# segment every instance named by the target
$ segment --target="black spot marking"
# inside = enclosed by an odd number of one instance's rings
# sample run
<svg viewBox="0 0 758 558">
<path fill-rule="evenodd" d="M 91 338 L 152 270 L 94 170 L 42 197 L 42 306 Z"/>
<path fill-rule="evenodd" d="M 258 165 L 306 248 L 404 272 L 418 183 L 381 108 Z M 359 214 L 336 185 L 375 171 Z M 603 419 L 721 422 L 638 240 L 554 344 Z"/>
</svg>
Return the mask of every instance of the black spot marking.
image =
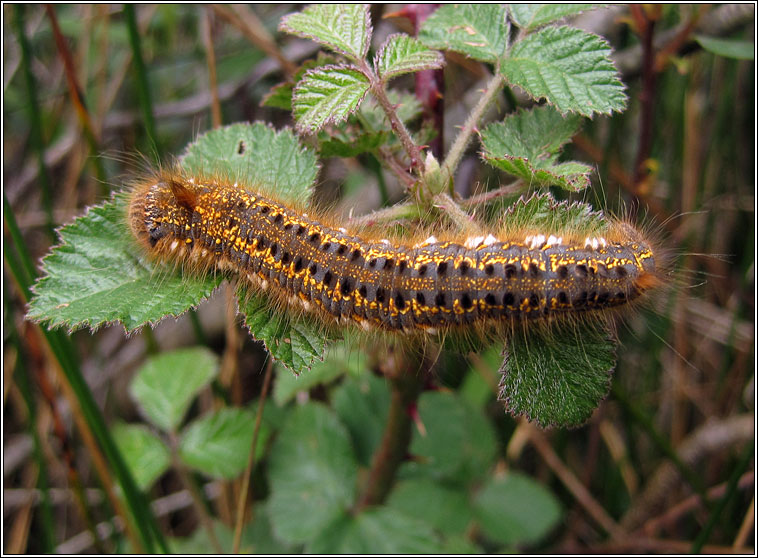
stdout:
<svg viewBox="0 0 758 558">
<path fill-rule="evenodd" d="M 615 297 L 617 300 L 622 301 L 626 299 L 626 293 L 622 291 L 620 291 L 616 293 Z"/>
<path fill-rule="evenodd" d="M 486 275 L 490 276 L 494 274 L 494 265 L 492 264 L 487 264 L 484 269 Z"/>
<path fill-rule="evenodd" d="M 261 209 L 261 213 L 265 215 L 266 214 L 270 211 L 270 207 L 268 206 L 263 206 Z"/>
<path fill-rule="evenodd" d="M 302 270 L 304 266 L 303 263 L 303 258 L 298 256 L 294 263 L 294 270 L 297 274 L 298 273 Z"/>
<path fill-rule="evenodd" d="M 597 299 L 596 301 L 598 305 L 603 305 L 607 304 L 610 294 L 607 292 L 603 292 L 599 294 L 598 293 Z"/>
<path fill-rule="evenodd" d="M 406 302 L 401 292 L 400 293 L 399 291 L 395 293 L 394 299 L 396 308 L 400 310 L 404 310 Z"/>
<path fill-rule="evenodd" d="M 442 276 L 447 272 L 448 263 L 445 261 L 443 261 L 438 264 L 437 273 Z"/>
<path fill-rule="evenodd" d="M 465 275 L 468 271 L 470 268 L 470 264 L 468 261 L 464 260 L 465 261 L 462 261 L 459 267 L 459 270 L 461 275 Z"/>
<path fill-rule="evenodd" d="M 390 270 L 394 267 L 394 260 L 391 258 L 389 258 L 385 260 L 384 265 L 384 269 L 389 271 Z"/>
<path fill-rule="evenodd" d="M 615 273 L 617 277 L 622 278 L 626 277 L 628 274 L 627 270 L 623 266 L 619 265 L 614 268 Z"/>
<path fill-rule="evenodd" d="M 308 270 L 311 275 L 315 275 L 317 273 L 318 269 L 318 264 L 314 262 L 309 266 Z"/>
<path fill-rule="evenodd" d="M 306 230 L 306 228 L 302 225 L 298 225 L 298 227 L 296 231 L 296 235 L 299 236 L 303 235 Z"/>
<path fill-rule="evenodd" d="M 426 305 L 426 303 L 425 296 L 423 292 L 417 292 L 416 297 L 417 302 L 422 305 Z"/>
<path fill-rule="evenodd" d="M 588 294 L 585 290 L 579 293 L 579 294 L 574 300 L 572 304 L 573 304 L 574 307 L 581 307 L 586 306 L 588 298 Z"/>
<path fill-rule="evenodd" d="M 293 223 L 288 223 L 284 225 L 284 230 L 287 231 L 291 230 L 293 226 Z"/>
<path fill-rule="evenodd" d="M 287 264 L 289 263 L 291 258 L 291 254 L 290 253 L 285 251 L 282 256 L 282 260 L 281 260 L 283 264 Z"/>
<path fill-rule="evenodd" d="M 373 268 L 376 267 L 377 261 L 377 260 L 375 257 L 368 262 L 369 267 Z"/>
<path fill-rule="evenodd" d="M 556 269 L 559 278 L 564 279 L 568 278 L 568 270 L 567 266 L 563 265 L 561 265 Z"/>
<path fill-rule="evenodd" d="M 345 244 L 340 244 L 338 249 L 337 250 L 337 254 L 340 255 L 344 255 L 348 248 Z"/>
<path fill-rule="evenodd" d="M 503 298 L 503 305 L 508 306 L 512 306 L 515 302 L 515 298 L 514 294 L 510 292 L 506 292 Z"/>
<path fill-rule="evenodd" d="M 540 271 L 539 266 L 535 263 L 530 263 L 529 268 L 529 276 L 535 278 L 536 278 L 540 276 Z"/>
<path fill-rule="evenodd" d="M 355 261 L 362 257 L 361 256 L 361 251 L 358 249 L 354 249 L 351 255 L 351 261 Z"/>
<path fill-rule="evenodd" d="M 517 276 L 518 271 L 517 270 L 516 266 L 512 264 L 507 264 L 505 267 L 505 275 L 506 279 L 511 279 Z"/>
<path fill-rule="evenodd" d="M 262 251 L 266 248 L 267 244 L 267 242 L 265 238 L 260 235 L 256 237 L 257 242 L 256 247 L 257 252 L 258 251 Z"/>
<path fill-rule="evenodd" d="M 321 250 L 326 252 L 327 251 L 331 248 L 331 243 L 329 242 L 327 242 L 322 245 L 321 246 Z"/>
<path fill-rule="evenodd" d="M 536 293 L 532 293 L 529 298 L 529 305 L 534 308 L 535 308 L 539 307 L 540 301 L 538 296 Z"/>
<path fill-rule="evenodd" d="M 473 302 L 470 295 L 468 293 L 464 293 L 461 298 L 461 305 L 464 309 L 468 310 L 469 309 L 473 306 Z"/>
<path fill-rule="evenodd" d="M 494 294 L 490 293 L 489 293 L 485 296 L 485 300 L 486 304 L 494 306 L 495 304 L 496 306 L 496 298 Z"/>
<path fill-rule="evenodd" d="M 330 287 L 333 279 L 333 274 L 329 271 L 327 271 L 324 276 L 323 281 L 322 279 L 323 283 L 325 286 Z"/>
<path fill-rule="evenodd" d="M 282 223 L 283 221 L 283 216 L 281 213 L 277 213 L 274 218 L 273 221 L 277 225 Z"/>
<path fill-rule="evenodd" d="M 398 265 L 399 272 L 402 274 L 403 273 L 406 271 L 407 267 L 408 264 L 406 260 L 401 260 Z"/>
<path fill-rule="evenodd" d="M 342 279 L 341 287 L 340 290 L 343 296 L 348 296 L 351 291 L 353 290 L 352 281 L 349 277 L 346 277 Z"/>
<path fill-rule="evenodd" d="M 367 296 L 367 289 L 366 285 L 362 285 L 359 289 L 358 291 L 361 297 L 366 298 Z"/>
<path fill-rule="evenodd" d="M 576 276 L 582 278 L 586 278 L 588 275 L 588 269 L 586 265 L 582 264 L 579 264 L 575 266 L 575 272 Z"/>
<path fill-rule="evenodd" d="M 418 275 L 420 276 L 424 276 L 426 273 L 428 268 L 426 264 L 422 264 L 418 269 Z"/>
<path fill-rule="evenodd" d="M 444 307 L 446 304 L 446 300 L 445 293 L 441 291 L 440 290 L 435 297 L 435 304 L 439 307 Z"/>
<path fill-rule="evenodd" d="M 313 244 L 318 244 L 320 239 L 320 234 L 317 232 L 310 234 L 309 241 Z"/>
<path fill-rule="evenodd" d="M 566 293 L 567 292 L 561 291 L 558 294 L 558 300 L 560 304 L 564 305 L 568 304 L 568 297 Z"/>
<path fill-rule="evenodd" d="M 276 243 L 272 243 L 270 248 L 270 252 L 272 257 L 275 257 L 278 251 L 278 246 Z"/>
<path fill-rule="evenodd" d="M 382 304 L 385 300 L 385 291 L 383 287 L 378 287 L 376 293 L 376 301 Z"/>
</svg>

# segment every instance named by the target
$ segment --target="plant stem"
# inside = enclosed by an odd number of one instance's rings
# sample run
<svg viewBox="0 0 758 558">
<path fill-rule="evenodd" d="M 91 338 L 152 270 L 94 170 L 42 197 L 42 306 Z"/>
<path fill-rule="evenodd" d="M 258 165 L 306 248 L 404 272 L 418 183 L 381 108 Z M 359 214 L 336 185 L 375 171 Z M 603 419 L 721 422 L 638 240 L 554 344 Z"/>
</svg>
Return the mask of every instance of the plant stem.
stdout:
<svg viewBox="0 0 758 558">
<path fill-rule="evenodd" d="M 396 220 L 419 218 L 421 215 L 420 207 L 415 203 L 407 203 L 405 204 L 400 204 L 383 209 L 378 210 L 369 214 L 350 219 L 350 225 L 355 226 L 370 226 L 380 222 L 384 222 Z"/>
<path fill-rule="evenodd" d="M 443 192 L 438 194 L 434 198 L 434 205 L 443 209 L 447 215 L 461 231 L 467 231 L 472 229 L 472 220 L 471 216 L 461 209 L 461 207 L 446 193 Z"/>
<path fill-rule="evenodd" d="M 361 71 L 370 79 L 372 93 L 386 114 L 393 130 L 397 135 L 410 159 L 411 168 L 417 167 L 419 171 L 422 175 L 425 170 L 425 164 L 421 149 L 414 141 L 401 119 L 398 116 L 394 106 L 390 101 L 386 93 L 384 86 L 384 82 L 380 79 L 366 62 L 362 61 Z"/>
<path fill-rule="evenodd" d="M 470 114 L 461 130 L 458 134 L 445 159 L 442 166 L 446 167 L 450 177 L 453 177 L 456 170 L 468 145 L 472 133 L 476 130 L 485 111 L 489 105 L 505 84 L 505 77 L 498 71 L 489 82 L 481 98 Z"/>
<path fill-rule="evenodd" d="M 240 545 L 243 524 L 244 522 L 245 510 L 247 506 L 250 481 L 255 463 L 255 459 L 257 444 L 262 418 L 265 401 L 268 393 L 271 381 L 273 368 L 273 359 L 269 358 L 266 369 L 263 386 L 259 400 L 253 437 L 246 469 L 244 474 L 242 487 L 239 495 L 237 512 L 235 526 L 233 547 L 232 554 L 238 554 Z"/>
<path fill-rule="evenodd" d="M 374 455 L 368 480 L 355 508 L 356 513 L 367 507 L 383 503 L 392 488 L 396 473 L 404 458 L 411 440 L 412 430 L 412 418 L 409 411 L 415 404 L 422 390 L 424 378 L 423 372 L 415 369 L 415 359 L 408 359 L 406 354 L 396 352 L 388 361 L 394 369 L 387 372 L 391 390 L 391 400 L 387 423 L 381 442 Z M 426 359 L 422 365 L 426 367 Z"/>
</svg>

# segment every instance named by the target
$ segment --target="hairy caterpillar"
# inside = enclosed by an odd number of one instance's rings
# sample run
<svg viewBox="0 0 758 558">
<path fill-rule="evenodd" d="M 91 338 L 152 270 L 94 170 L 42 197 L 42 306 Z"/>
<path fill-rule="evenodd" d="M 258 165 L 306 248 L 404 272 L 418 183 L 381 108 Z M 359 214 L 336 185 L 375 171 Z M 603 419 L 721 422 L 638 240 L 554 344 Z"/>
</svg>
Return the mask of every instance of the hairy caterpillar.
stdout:
<svg viewBox="0 0 758 558">
<path fill-rule="evenodd" d="M 417 243 L 369 238 L 327 222 L 310 218 L 302 211 L 274 200 L 264 187 L 255 192 L 239 184 L 163 171 L 135 186 L 131 197 L 128 217 L 132 233 L 152 257 L 185 265 L 201 271 L 235 272 L 241 279 L 291 305 L 320 316 L 326 323 L 349 322 L 368 330 L 437 332 L 470 326 L 486 327 L 495 323 L 603 313 L 609 309 L 627 304 L 658 284 L 655 253 L 639 231 L 623 221 L 613 221 L 602 236 L 577 236 L 577 231 L 562 229 L 536 231 L 517 238 L 504 222 L 499 229 L 463 238 L 429 237 Z"/>
</svg>

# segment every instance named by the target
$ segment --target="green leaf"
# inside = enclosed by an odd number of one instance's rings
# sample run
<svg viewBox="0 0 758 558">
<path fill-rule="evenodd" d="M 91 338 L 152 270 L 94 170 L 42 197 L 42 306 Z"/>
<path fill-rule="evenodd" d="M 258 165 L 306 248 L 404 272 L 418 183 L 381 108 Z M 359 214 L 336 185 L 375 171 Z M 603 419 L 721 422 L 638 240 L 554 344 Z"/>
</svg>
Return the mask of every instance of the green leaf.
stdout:
<svg viewBox="0 0 758 558">
<path fill-rule="evenodd" d="M 552 4 L 509 4 L 509 11 L 512 19 L 516 25 L 522 28 L 530 30 L 560 19 L 587 11 L 603 7 L 602 5 L 594 4 L 568 4 L 554 3 Z"/>
<path fill-rule="evenodd" d="M 342 122 L 355 111 L 369 90 L 369 79 L 358 69 L 348 66 L 331 65 L 309 70 L 295 88 L 293 98 L 293 106 L 297 129 L 301 132 L 313 133 L 328 125 Z"/>
<path fill-rule="evenodd" d="M 315 4 L 300 12 L 285 16 L 280 23 L 279 30 L 302 37 L 311 39 L 333 50 L 346 56 L 356 62 L 366 57 L 370 43 L 372 31 L 368 4 Z"/>
<path fill-rule="evenodd" d="M 264 509 L 256 509 L 253 521 L 243 527 L 240 542 L 240 554 L 292 554 L 293 550 L 276 540 L 272 535 L 270 523 Z M 209 537 L 207 529 L 203 528 L 197 528 L 190 537 L 178 537 L 169 539 L 171 553 L 178 555 L 217 554 L 214 544 Z M 219 521 L 213 521 L 213 531 L 218 542 L 223 549 L 232 549 L 234 542 L 234 529 Z"/>
<path fill-rule="evenodd" d="M 268 504 L 269 515 L 277 538 L 290 543 L 303 543 L 312 540 L 331 523 L 345 513 L 354 503 L 357 465 L 352 452 L 349 434 L 333 413 L 322 404 L 309 403 L 295 409 L 281 431 L 272 449 L 269 461 L 269 471 L 271 492 Z"/>
<path fill-rule="evenodd" d="M 255 418 L 252 410 L 228 407 L 211 413 L 189 424 L 182 434 L 179 445 L 179 456 L 185 464 L 212 477 L 230 479 L 237 477 L 246 467 L 254 432 Z M 258 455 L 262 452 L 269 434 L 268 428 L 262 422 L 257 445 Z"/>
<path fill-rule="evenodd" d="M 505 52 L 509 30 L 506 7 L 495 4 L 448 4 L 440 7 L 424 22 L 419 32 L 419 41 L 431 48 L 456 51 L 483 62 L 496 62 Z"/>
<path fill-rule="evenodd" d="M 319 51 L 317 59 L 308 60 L 304 62 L 290 79 L 273 87 L 264 97 L 261 102 L 261 106 L 265 106 L 284 109 L 288 111 L 292 111 L 292 97 L 294 88 L 308 70 L 327 65 L 335 64 L 337 61 L 335 57 Z"/>
<path fill-rule="evenodd" d="M 129 388 L 132 396 L 150 422 L 166 432 L 176 431 L 192 401 L 207 384 L 217 375 L 219 363 L 215 354 L 204 348 L 197 347 L 169 352 L 151 358 L 139 369 Z"/>
<path fill-rule="evenodd" d="M 442 550 L 437 538 L 429 527 L 422 521 L 383 506 L 363 511 L 356 516 L 343 515 L 328 526 L 311 541 L 306 548 L 306 553 L 319 554 L 439 554 Z"/>
<path fill-rule="evenodd" d="M 520 328 L 515 328 L 513 336 L 508 340 L 505 359 L 501 368 L 500 398 L 505 404 L 507 410 L 514 415 L 522 415 L 542 426 L 579 426 L 589 418 L 608 392 L 610 385 L 610 375 L 615 365 L 615 342 L 604 326 L 585 323 L 565 322 L 531 328 L 528 334 Z"/>
<path fill-rule="evenodd" d="M 420 478 L 401 481 L 394 488 L 389 497 L 387 504 L 389 508 L 398 510 L 408 516 L 422 519 L 426 523 L 436 529 L 446 537 L 455 534 L 465 534 L 473 514 L 465 491 L 446 487 L 428 478 Z"/>
<path fill-rule="evenodd" d="M 291 400 L 300 392 L 305 392 L 318 385 L 328 384 L 346 374 L 359 374 L 365 370 L 365 354 L 361 351 L 355 349 L 344 343 L 331 346 L 324 361 L 316 363 L 308 374 L 298 376 L 291 374 L 281 374 L 277 376 L 273 394 L 273 400 L 278 406 L 282 406 Z"/>
<path fill-rule="evenodd" d="M 755 46 L 754 41 L 734 39 L 710 37 L 702 35 L 695 35 L 695 40 L 699 43 L 702 48 L 714 54 L 728 58 L 750 60 L 754 60 Z"/>
<path fill-rule="evenodd" d="M 125 218 L 128 200 L 126 193 L 119 193 L 107 204 L 89 209 L 87 213 L 59 230 L 61 241 L 42 261 L 42 275 L 33 288 L 35 295 L 29 305 L 28 318 L 55 327 L 65 325 L 70 331 L 84 326 L 95 329 L 103 325 L 120 321 L 129 333 L 149 323 L 154 324 L 170 315 L 178 316 L 208 297 L 222 280 L 222 276 L 201 278 L 185 276 L 168 265 L 162 266 L 143 259 L 141 249 L 133 239 Z"/>
<path fill-rule="evenodd" d="M 576 191 L 586 188 L 589 184 L 589 178 L 592 168 L 579 162 L 556 163 L 560 148 L 576 134 L 581 124 L 582 118 L 577 115 L 569 115 L 565 118 L 553 108 L 548 105 L 530 110 L 521 110 L 499 122 L 488 125 L 480 136 L 484 150 L 482 154 L 484 160 L 496 167 L 521 178 L 529 185 L 546 186 L 557 185 L 567 189 Z"/>
<path fill-rule="evenodd" d="M 315 320 L 307 316 L 295 318 L 272 308 L 272 304 L 260 295 L 255 295 L 238 290 L 239 307 L 251 336 L 255 339 L 263 342 L 273 358 L 296 374 L 310 369 L 315 359 L 323 359 L 324 351 L 328 342 L 337 338 L 322 328 Z"/>
<path fill-rule="evenodd" d="M 444 65 L 444 58 L 440 53 L 429 49 L 416 39 L 404 34 L 395 34 L 389 36 L 378 52 L 374 62 L 376 71 L 382 80 L 386 81 L 394 77 L 407 73 L 440 68 Z"/>
<path fill-rule="evenodd" d="M 452 393 L 434 392 L 424 392 L 419 400 L 418 414 L 426 432 L 414 430 L 410 451 L 416 458 L 403 466 L 407 473 L 416 473 L 438 479 L 448 479 L 458 483 L 470 483 L 474 480 L 485 476 L 493 464 L 496 449 L 496 441 L 492 427 L 479 410 L 472 407 Z"/>
<path fill-rule="evenodd" d="M 556 497 L 544 487 L 525 475 L 511 472 L 504 476 L 491 478 L 481 489 L 475 499 L 474 506 L 475 515 L 485 535 L 492 540 L 506 545 L 529 544 L 539 542 L 555 527 L 561 518 L 561 511 Z"/>
<path fill-rule="evenodd" d="M 529 35 L 514 45 L 502 62 L 500 69 L 509 82 L 520 87 L 534 99 L 545 98 L 562 113 L 576 112 L 589 117 L 595 113 L 609 114 L 614 111 L 620 111 L 625 107 L 627 98 L 615 67 L 610 58 L 611 50 L 606 40 L 580 29 L 565 27 L 548 27 Z"/>
<path fill-rule="evenodd" d="M 333 407 L 341 420 L 347 427 L 351 435 L 356 454 L 361 463 L 368 466 L 381 440 L 384 433 L 390 401 L 390 395 L 386 380 L 370 374 L 364 374 L 359 377 L 349 378 L 335 391 L 333 398 Z"/>
<path fill-rule="evenodd" d="M 136 424 L 117 423 L 112 428 L 112 435 L 118 448 L 134 478 L 137 485 L 141 490 L 146 490 L 169 468 L 171 460 L 169 450 L 160 439 L 145 426 Z"/>
<path fill-rule="evenodd" d="M 288 129 L 278 131 L 263 123 L 257 122 L 252 124 L 240 123 L 209 131 L 188 146 L 181 160 L 182 168 L 190 173 L 219 175 L 253 188 L 258 184 L 266 185 L 266 191 L 276 190 L 277 199 L 287 202 L 303 202 L 310 198 L 319 168 L 316 155 L 312 150 L 301 146 L 296 136 Z"/>
<path fill-rule="evenodd" d="M 548 192 L 540 194 L 536 193 L 527 198 L 523 196 L 509 208 L 501 218 L 516 229 L 526 229 L 552 231 L 558 231 L 567 230 L 580 231 L 589 236 L 601 235 L 606 232 L 609 224 L 603 213 L 594 211 L 590 205 L 580 202 L 556 201 L 552 194 Z"/>
</svg>

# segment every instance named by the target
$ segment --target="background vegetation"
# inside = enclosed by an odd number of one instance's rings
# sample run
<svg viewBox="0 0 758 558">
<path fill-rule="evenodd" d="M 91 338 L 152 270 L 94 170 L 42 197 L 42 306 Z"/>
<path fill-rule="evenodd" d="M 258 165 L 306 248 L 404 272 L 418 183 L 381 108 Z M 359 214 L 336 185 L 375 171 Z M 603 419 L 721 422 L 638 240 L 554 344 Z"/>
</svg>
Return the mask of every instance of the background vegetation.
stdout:
<svg viewBox="0 0 758 558">
<path fill-rule="evenodd" d="M 648 220 L 663 227 L 681 282 L 680 288 L 619 326 L 621 342 L 611 395 L 582 429 L 541 431 L 506 414 L 495 396 L 500 347 L 481 354 L 442 356 L 412 413 L 414 424 L 407 457 L 385 504 L 342 518 L 373 471 L 372 456 L 384 431 L 390 396 L 388 362 L 366 360 L 354 350 L 338 351 L 299 379 L 277 366 L 258 431 L 259 451 L 252 479 L 252 505 L 239 548 L 250 551 L 494 551 L 518 548 L 546 552 L 753 551 L 754 335 L 754 64 L 752 58 L 753 6 L 612 7 L 583 14 L 574 23 L 610 40 L 630 98 L 626 112 L 590 120 L 567 148 L 569 158 L 596 166 L 592 185 L 580 198 L 616 212 L 639 202 Z M 37 262 L 55 241 L 51 230 L 117 191 L 140 164 L 131 154 L 142 153 L 147 161 L 168 158 L 213 125 L 260 120 L 281 128 L 292 123 L 291 113 L 260 105 L 265 95 L 319 50 L 316 44 L 276 32 L 282 17 L 300 7 L 89 6 L 4 7 L 4 239 L 6 265 L 4 299 L 4 528 L 6 552 L 187 549 L 231 549 L 244 469 L 270 361 L 234 320 L 230 299 L 221 291 L 195 312 L 126 338 L 120 326 L 69 335 L 47 331 L 22 320 Z M 323 158 L 317 195 L 361 214 L 402 199 L 402 186 L 370 157 Z M 491 71 L 486 65 L 448 52 L 442 82 L 441 153 L 445 153 L 463 119 L 477 101 Z M 464 154 L 455 189 L 464 199 L 508 180 L 480 163 L 473 146 Z M 388 6 L 373 6 L 374 48 L 398 28 L 413 35 L 412 18 Z M 162 358 L 183 369 L 196 364 L 195 384 L 171 386 Z M 499 97 L 493 120 L 531 102 L 516 89 Z M 246 450 L 215 454 L 217 438 Z M 150 401 L 151 394 L 173 393 L 171 401 Z M 395 84 L 415 91 L 412 76 Z M 292 501 L 306 513 L 293 516 Z"/>
</svg>

